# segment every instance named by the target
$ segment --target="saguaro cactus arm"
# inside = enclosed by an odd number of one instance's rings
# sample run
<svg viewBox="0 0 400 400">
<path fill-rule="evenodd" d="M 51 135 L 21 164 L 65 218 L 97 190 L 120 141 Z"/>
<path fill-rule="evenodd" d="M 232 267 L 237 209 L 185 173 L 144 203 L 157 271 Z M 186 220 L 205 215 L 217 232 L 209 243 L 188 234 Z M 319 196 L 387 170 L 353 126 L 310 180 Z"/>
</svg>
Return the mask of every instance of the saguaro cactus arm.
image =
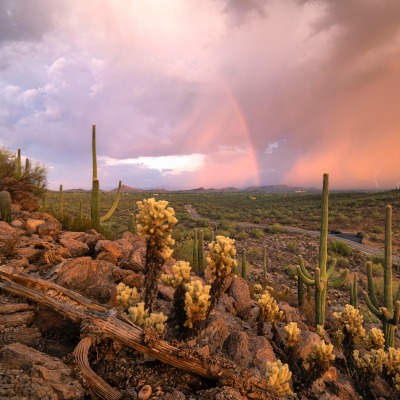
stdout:
<svg viewBox="0 0 400 400">
<path fill-rule="evenodd" d="M 119 185 L 117 191 L 117 195 L 112 206 L 106 215 L 100 217 L 100 223 L 104 222 L 105 221 L 111 217 L 115 211 L 118 205 L 120 197 L 122 181 L 119 181 Z"/>
<path fill-rule="evenodd" d="M 327 281 L 328 283 L 328 287 L 332 287 L 335 288 L 341 286 L 345 281 L 346 280 L 349 273 L 349 270 L 347 269 L 345 270 L 344 270 L 340 276 L 335 279 L 331 279 Z"/>
</svg>

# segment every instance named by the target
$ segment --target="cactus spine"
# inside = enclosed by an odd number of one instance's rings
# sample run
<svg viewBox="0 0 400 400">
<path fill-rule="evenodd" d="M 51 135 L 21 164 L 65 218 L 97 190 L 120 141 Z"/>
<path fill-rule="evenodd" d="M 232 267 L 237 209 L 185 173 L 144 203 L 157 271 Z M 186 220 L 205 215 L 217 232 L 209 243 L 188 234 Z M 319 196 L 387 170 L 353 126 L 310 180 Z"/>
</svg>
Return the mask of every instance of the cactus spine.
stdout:
<svg viewBox="0 0 400 400">
<path fill-rule="evenodd" d="M 119 184 L 116 198 L 112 206 L 106 215 L 100 217 L 100 211 L 99 213 L 100 205 L 99 206 L 100 198 L 100 187 L 97 172 L 97 164 L 96 141 L 96 127 L 94 124 L 92 127 L 92 154 L 93 176 L 92 188 L 91 209 L 91 224 L 93 229 L 99 229 L 101 224 L 112 216 L 116 209 L 119 201 L 121 190 L 121 181 L 119 181 Z"/>
<path fill-rule="evenodd" d="M 333 273 L 336 265 L 336 260 L 333 259 L 327 271 L 327 262 L 328 258 L 327 251 L 328 225 L 328 208 L 329 186 L 329 178 L 328 174 L 323 174 L 323 181 L 322 203 L 321 220 L 321 227 L 319 253 L 319 267 L 315 267 L 315 274 L 313 278 L 302 264 L 297 266 L 298 276 L 301 281 L 307 285 L 311 286 L 315 286 L 316 325 L 316 327 L 321 326 L 323 329 L 325 321 L 325 314 L 327 290 L 328 287 L 338 287 L 344 282 L 347 277 L 349 271 L 345 270 L 337 279 L 330 279 Z"/>
<path fill-rule="evenodd" d="M 243 250 L 242 259 L 242 266 L 241 270 L 242 278 L 245 279 L 246 279 L 247 274 L 246 261 L 246 249 Z"/>
<path fill-rule="evenodd" d="M 135 217 L 134 213 L 130 213 L 129 217 L 128 230 L 133 234 L 137 234 L 137 230 Z"/>
<path fill-rule="evenodd" d="M 358 307 L 358 290 L 357 277 L 357 273 L 354 273 L 353 283 L 350 283 L 350 305 L 352 305 L 356 310 Z"/>
<path fill-rule="evenodd" d="M 365 293 L 365 300 L 370 310 L 382 321 L 385 340 L 385 350 L 387 350 L 394 345 L 394 332 L 399 322 L 400 312 L 400 286 L 399 286 L 396 297 L 394 306 L 393 306 L 392 273 L 392 208 L 389 204 L 386 208 L 385 235 L 384 277 L 384 306 L 379 308 L 374 283 L 372 277 L 372 264 L 368 261 L 367 267 L 368 293 Z"/>
<path fill-rule="evenodd" d="M 2 220 L 8 223 L 11 223 L 11 197 L 9 192 L 4 190 L 0 192 L 0 216 Z"/>
<path fill-rule="evenodd" d="M 193 247 L 193 251 L 192 256 L 193 254 L 192 261 L 192 268 L 195 273 L 198 273 L 199 271 L 198 258 L 198 243 L 197 245 L 198 240 L 197 229 L 195 229 L 194 232 Z"/>
<path fill-rule="evenodd" d="M 201 230 L 199 231 L 198 240 L 198 271 L 199 273 L 203 272 L 204 266 L 203 267 L 204 262 L 203 257 L 203 250 L 204 234 L 203 230 Z"/>
</svg>

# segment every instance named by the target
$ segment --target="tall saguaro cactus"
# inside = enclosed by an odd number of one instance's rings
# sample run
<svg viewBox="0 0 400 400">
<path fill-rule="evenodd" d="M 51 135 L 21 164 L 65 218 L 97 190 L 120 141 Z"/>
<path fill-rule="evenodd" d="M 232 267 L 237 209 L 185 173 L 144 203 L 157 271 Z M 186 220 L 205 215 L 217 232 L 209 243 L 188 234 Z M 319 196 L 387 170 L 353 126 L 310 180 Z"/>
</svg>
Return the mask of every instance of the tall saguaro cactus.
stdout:
<svg viewBox="0 0 400 400">
<path fill-rule="evenodd" d="M 100 216 L 100 203 L 100 186 L 98 177 L 97 172 L 97 164 L 96 141 L 96 127 L 94 124 L 92 127 L 92 150 L 93 178 L 92 187 L 91 210 L 91 224 L 93 229 L 99 229 L 101 223 L 105 221 L 111 217 L 115 211 L 117 207 L 119 201 L 121 190 L 121 181 L 119 181 L 119 184 L 116 198 L 113 204 L 108 213 L 101 217 Z"/>
<path fill-rule="evenodd" d="M 336 260 L 333 259 L 328 269 L 327 268 L 328 256 L 327 252 L 328 224 L 328 208 L 329 186 L 329 178 L 328 174 L 323 174 L 323 181 L 322 203 L 321 220 L 321 227 L 319 251 L 319 266 L 315 268 L 314 277 L 310 274 L 302 263 L 297 266 L 298 278 L 304 283 L 309 286 L 315 286 L 316 321 L 316 325 L 324 328 L 327 291 L 328 287 L 337 287 L 343 284 L 347 277 L 349 271 L 347 269 L 343 271 L 341 275 L 333 280 L 332 276 L 336 265 Z"/>
<path fill-rule="evenodd" d="M 400 315 L 400 284 L 399 286 L 395 300 L 395 304 L 393 306 L 392 273 L 392 208 L 389 204 L 386 208 L 385 229 L 385 244 L 384 267 L 384 307 L 379 307 L 376 295 L 375 286 L 372 277 L 372 264 L 368 261 L 367 267 L 368 293 L 365 293 L 365 300 L 370 310 L 382 321 L 385 340 L 385 350 L 388 350 L 389 347 L 393 347 L 394 341 L 394 333 L 396 328 L 399 323 Z"/>
<path fill-rule="evenodd" d="M 22 171 L 21 154 L 21 149 L 18 149 L 17 152 L 17 158 L 16 175 L 17 179 L 20 179 L 22 176 Z"/>
<path fill-rule="evenodd" d="M 198 240 L 197 229 L 195 229 L 194 232 L 193 244 L 192 253 L 192 266 L 193 270 L 195 273 L 199 273 L 198 256 Z"/>
</svg>

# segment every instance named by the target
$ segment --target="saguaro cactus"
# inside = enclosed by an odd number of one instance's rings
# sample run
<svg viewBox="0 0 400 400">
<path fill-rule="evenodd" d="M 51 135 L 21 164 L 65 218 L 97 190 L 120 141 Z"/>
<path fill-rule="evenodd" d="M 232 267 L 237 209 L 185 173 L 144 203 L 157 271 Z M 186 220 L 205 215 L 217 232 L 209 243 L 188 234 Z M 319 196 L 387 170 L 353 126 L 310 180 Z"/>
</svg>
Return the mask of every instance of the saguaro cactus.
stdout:
<svg viewBox="0 0 400 400">
<path fill-rule="evenodd" d="M 244 249 L 242 255 L 242 261 L 241 270 L 242 278 L 245 279 L 246 279 L 247 274 L 247 270 L 246 253 L 246 249 Z"/>
<path fill-rule="evenodd" d="M 21 154 L 21 149 L 18 149 L 17 152 L 17 159 L 16 174 L 16 178 L 19 179 L 22 177 L 22 171 Z"/>
<path fill-rule="evenodd" d="M 267 260 L 267 255 L 266 248 L 264 248 L 263 251 L 263 278 L 266 278 L 266 274 Z"/>
<path fill-rule="evenodd" d="M 297 266 L 298 278 L 307 285 L 315 287 L 316 319 L 316 325 L 324 328 L 327 290 L 328 287 L 337 287 L 341 285 L 347 277 L 349 271 L 347 269 L 343 271 L 341 275 L 335 279 L 331 279 L 336 265 L 336 260 L 333 259 L 327 271 L 328 253 L 327 255 L 328 221 L 328 208 L 329 186 L 329 178 L 328 174 L 323 174 L 323 181 L 322 203 L 321 220 L 321 227 L 319 251 L 319 267 L 316 267 L 314 277 L 311 275 L 301 263 Z"/>
<path fill-rule="evenodd" d="M 350 283 L 350 305 L 352 305 L 356 310 L 358 307 L 358 290 L 357 277 L 357 273 L 354 273 L 353 283 Z"/>
<path fill-rule="evenodd" d="M 372 277 L 372 264 L 368 261 L 367 266 L 368 294 L 365 291 L 365 300 L 370 310 L 382 321 L 385 340 L 385 350 L 389 350 L 389 347 L 393 347 L 394 341 L 394 333 L 395 329 L 399 323 L 400 311 L 400 284 L 398 289 L 395 301 L 395 305 L 393 305 L 392 276 L 392 208 L 389 204 L 386 208 L 385 235 L 384 276 L 384 307 L 379 307 L 376 295 L 375 286 Z"/>
<path fill-rule="evenodd" d="M 129 217 L 128 230 L 133 234 L 137 234 L 137 230 L 135 217 L 134 213 L 130 213 Z"/>
<path fill-rule="evenodd" d="M 9 192 L 4 190 L 0 192 L 0 216 L 2 220 L 8 223 L 11 223 L 11 197 Z"/>
<path fill-rule="evenodd" d="M 93 229 L 99 229 L 101 223 L 105 221 L 111 217 L 115 211 L 117 207 L 119 201 L 121 190 L 121 181 L 119 181 L 119 184 L 116 198 L 111 208 L 108 213 L 101 217 L 100 216 L 99 208 L 100 208 L 99 202 L 100 200 L 100 187 L 97 172 L 97 164 L 96 141 L 96 127 L 94 124 L 92 127 L 92 148 L 93 170 L 92 196 L 91 201 L 91 224 Z"/>
</svg>

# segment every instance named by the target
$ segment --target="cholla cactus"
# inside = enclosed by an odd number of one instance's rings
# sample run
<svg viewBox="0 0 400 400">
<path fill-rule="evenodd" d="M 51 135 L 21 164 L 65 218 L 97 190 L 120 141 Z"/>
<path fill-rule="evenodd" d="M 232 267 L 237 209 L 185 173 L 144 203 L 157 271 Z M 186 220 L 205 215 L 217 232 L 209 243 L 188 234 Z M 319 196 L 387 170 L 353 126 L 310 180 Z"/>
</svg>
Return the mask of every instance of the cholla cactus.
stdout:
<svg viewBox="0 0 400 400">
<path fill-rule="evenodd" d="M 387 360 L 385 364 L 386 368 L 387 371 L 389 375 L 393 376 L 397 374 L 400 374 L 400 349 L 396 349 L 392 347 L 390 347 L 387 353 Z"/>
<path fill-rule="evenodd" d="M 135 304 L 140 298 L 140 296 L 136 288 L 131 288 L 123 283 L 122 282 L 117 285 L 117 302 L 125 309 L 127 309 Z"/>
<path fill-rule="evenodd" d="M 146 236 L 145 279 L 144 285 L 145 295 L 145 305 L 151 313 L 156 298 L 158 279 L 160 275 L 162 266 L 167 259 L 172 255 L 172 250 L 167 246 L 175 243 L 171 237 L 172 227 L 176 224 L 177 220 L 174 215 L 174 211 L 172 207 L 167 207 L 168 202 L 163 200 L 157 201 L 153 198 L 137 202 L 139 213 L 137 217 L 137 226 L 139 233 Z"/>
<path fill-rule="evenodd" d="M 284 364 L 279 360 L 276 362 L 267 362 L 266 374 L 265 375 L 269 385 L 271 386 L 278 395 L 290 395 L 294 396 L 294 393 L 291 391 L 289 382 L 291 378 L 292 374 L 289 369 L 288 364 Z"/>
<path fill-rule="evenodd" d="M 354 350 L 353 354 L 354 360 L 355 365 L 363 375 L 368 376 L 374 377 L 381 373 L 384 365 L 387 361 L 387 355 L 383 349 L 374 349 L 361 356 L 358 350 Z"/>
<path fill-rule="evenodd" d="M 392 381 L 393 385 L 394 386 L 396 391 L 399 392 L 400 392 L 400 374 L 396 374 Z"/>
<path fill-rule="evenodd" d="M 259 299 L 258 302 L 260 309 L 260 320 L 264 322 L 268 320 L 273 323 L 277 321 L 282 321 L 284 317 L 282 312 L 279 308 L 277 304 L 275 299 L 271 296 L 268 290 L 265 290 Z"/>
<path fill-rule="evenodd" d="M 377 328 L 372 328 L 369 332 L 366 339 L 368 346 L 369 347 L 373 349 L 383 349 L 385 344 L 384 332 Z"/>
<path fill-rule="evenodd" d="M 307 361 L 311 368 L 320 367 L 324 370 L 328 368 L 330 361 L 334 361 L 335 357 L 332 353 L 333 349 L 333 344 L 326 344 L 324 340 L 321 340 L 319 343 L 314 345 L 312 351 L 307 358 Z"/>
<path fill-rule="evenodd" d="M 291 322 L 283 328 L 286 334 L 287 346 L 288 347 L 293 347 L 297 345 L 300 341 L 300 337 L 301 331 L 298 327 L 296 322 Z"/>
<path fill-rule="evenodd" d="M 263 290 L 263 288 L 261 284 L 254 284 L 253 289 L 254 298 L 257 299 L 259 298 Z"/>
<path fill-rule="evenodd" d="M 186 320 L 184 325 L 190 329 L 196 329 L 207 317 L 207 312 L 210 305 L 210 286 L 208 285 L 203 286 L 200 280 L 193 280 L 189 283 L 185 284 L 186 293 L 185 294 L 185 302 Z"/>
<path fill-rule="evenodd" d="M 172 266 L 172 274 L 162 274 L 161 279 L 165 284 L 174 288 L 187 283 L 190 282 L 190 274 L 191 268 L 189 262 L 182 261 L 178 261 L 177 263 Z"/>
<path fill-rule="evenodd" d="M 140 327 L 144 329 L 151 327 L 153 327 L 157 332 L 162 333 L 165 331 L 165 322 L 168 318 L 161 313 L 149 313 L 147 309 L 145 309 L 143 301 L 136 306 L 128 308 L 128 318 L 135 324 Z"/>
<path fill-rule="evenodd" d="M 363 318 L 358 309 L 356 309 L 352 306 L 347 303 L 342 312 L 337 312 L 333 314 L 338 323 L 340 331 L 338 336 L 343 338 L 343 335 L 350 335 L 351 339 L 361 338 L 365 336 L 365 330 L 362 325 L 363 323 Z"/>
<path fill-rule="evenodd" d="M 215 242 L 211 242 L 208 246 L 210 250 L 207 257 L 208 266 L 207 267 L 207 271 L 211 273 L 210 282 L 213 282 L 220 277 L 224 277 L 228 276 L 237 265 L 237 262 L 235 258 L 236 252 L 234 245 L 235 240 L 228 237 L 218 235 Z"/>
<path fill-rule="evenodd" d="M 212 284 L 210 292 L 211 299 L 209 308 L 207 312 L 207 317 L 221 296 L 225 283 L 227 277 L 231 274 L 233 269 L 237 266 L 237 262 L 235 258 L 236 254 L 236 250 L 234 246 L 234 239 L 233 239 L 219 235 L 216 237 L 216 241 L 209 243 L 208 247 L 210 249 L 206 259 L 208 263 L 205 273 L 210 275 L 210 281 Z"/>
</svg>

